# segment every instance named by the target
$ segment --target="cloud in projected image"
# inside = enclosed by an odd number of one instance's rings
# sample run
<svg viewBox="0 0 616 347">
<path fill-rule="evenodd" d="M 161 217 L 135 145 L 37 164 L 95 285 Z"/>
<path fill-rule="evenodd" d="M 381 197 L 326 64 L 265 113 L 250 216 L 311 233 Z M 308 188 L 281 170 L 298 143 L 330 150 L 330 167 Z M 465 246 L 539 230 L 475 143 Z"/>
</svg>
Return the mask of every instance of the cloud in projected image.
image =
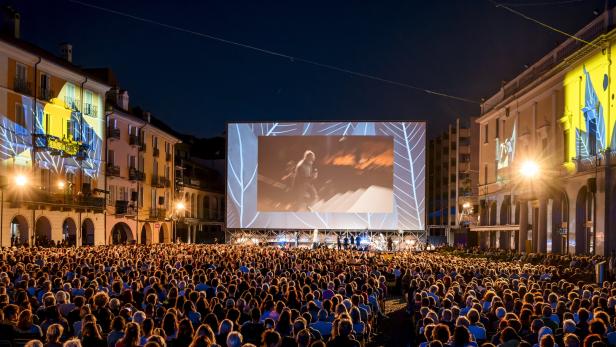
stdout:
<svg viewBox="0 0 616 347">
<path fill-rule="evenodd" d="M 388 167 L 393 166 L 393 149 L 389 148 L 379 153 L 373 152 L 375 153 L 369 153 L 363 152 L 359 158 L 355 155 L 340 152 L 328 157 L 324 161 L 324 163 L 339 166 L 349 166 L 361 170 L 370 170 L 375 168 Z"/>
</svg>

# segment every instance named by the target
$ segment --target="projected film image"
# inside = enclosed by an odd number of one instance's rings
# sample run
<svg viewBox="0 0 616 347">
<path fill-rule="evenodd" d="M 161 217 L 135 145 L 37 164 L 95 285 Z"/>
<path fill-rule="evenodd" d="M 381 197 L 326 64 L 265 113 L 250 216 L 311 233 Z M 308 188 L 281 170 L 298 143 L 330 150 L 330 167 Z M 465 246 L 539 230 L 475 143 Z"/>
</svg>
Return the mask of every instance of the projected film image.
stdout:
<svg viewBox="0 0 616 347">
<path fill-rule="evenodd" d="M 425 164 L 426 128 L 425 122 L 322 122 L 288 123 L 277 122 L 273 123 L 229 123 L 227 131 L 227 228 L 319 229 L 423 230 L 425 226 Z"/>
<path fill-rule="evenodd" d="M 346 213 L 391 213 L 393 209 L 393 175 L 394 149 L 392 136 L 259 136 L 258 141 L 258 158 L 257 211 L 327 212 Z"/>
</svg>

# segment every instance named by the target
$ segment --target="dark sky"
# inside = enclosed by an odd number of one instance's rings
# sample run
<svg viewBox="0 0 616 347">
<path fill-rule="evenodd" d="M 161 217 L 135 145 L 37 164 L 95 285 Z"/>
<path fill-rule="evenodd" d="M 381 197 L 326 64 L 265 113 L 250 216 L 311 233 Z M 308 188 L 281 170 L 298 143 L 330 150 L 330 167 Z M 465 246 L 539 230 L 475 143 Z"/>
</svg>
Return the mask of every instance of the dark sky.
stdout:
<svg viewBox="0 0 616 347">
<path fill-rule="evenodd" d="M 133 107 L 139 105 L 181 131 L 199 136 L 211 136 L 223 132 L 226 121 L 267 120 L 427 120 L 431 136 L 438 133 L 457 116 L 467 117 L 479 114 L 479 106 L 429 95 L 420 92 L 272 56 L 103 12 L 64 0 L 23 0 L 12 3 L 22 15 L 22 38 L 56 53 L 60 42 L 73 43 L 74 63 L 87 67 L 112 67 L 124 89 L 128 89 Z M 496 7 L 487 0 L 394 1 L 155 1 L 83 0 L 90 3 L 192 30 L 308 59 L 476 100 L 492 95 L 497 91 L 502 80 L 510 79 L 564 40 L 562 36 Z M 605 0 L 583 0 L 578 2 L 533 6 L 516 6 L 515 9 L 566 31 L 575 32 L 594 17 L 593 9 L 603 10 Z M 508 3 L 527 4 L 533 0 L 504 0 Z"/>
</svg>

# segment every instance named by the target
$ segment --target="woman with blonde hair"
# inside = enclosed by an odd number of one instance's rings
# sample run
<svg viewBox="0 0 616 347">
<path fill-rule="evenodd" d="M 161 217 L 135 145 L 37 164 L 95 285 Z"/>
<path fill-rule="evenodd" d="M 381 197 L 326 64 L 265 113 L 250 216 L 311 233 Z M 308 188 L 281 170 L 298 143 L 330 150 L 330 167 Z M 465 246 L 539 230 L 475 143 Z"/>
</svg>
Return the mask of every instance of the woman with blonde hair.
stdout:
<svg viewBox="0 0 616 347">
<path fill-rule="evenodd" d="M 57 324 L 52 324 L 47 328 L 46 335 L 46 341 L 47 341 L 44 347 L 62 347 L 62 344 L 60 342 L 61 337 L 64 331 L 64 329 L 62 325 L 55 323 Z"/>
</svg>

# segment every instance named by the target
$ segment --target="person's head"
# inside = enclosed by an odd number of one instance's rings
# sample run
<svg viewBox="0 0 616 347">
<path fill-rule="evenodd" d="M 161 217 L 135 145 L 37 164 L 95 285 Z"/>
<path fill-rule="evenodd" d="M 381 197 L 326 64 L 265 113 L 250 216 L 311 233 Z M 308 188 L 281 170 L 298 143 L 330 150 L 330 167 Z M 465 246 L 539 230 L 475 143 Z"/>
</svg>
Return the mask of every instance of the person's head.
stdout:
<svg viewBox="0 0 616 347">
<path fill-rule="evenodd" d="M 338 324 L 337 331 L 337 336 L 346 337 L 350 335 L 352 333 L 353 329 L 353 325 L 351 320 L 344 318 L 346 319 L 341 319 Z"/>
<path fill-rule="evenodd" d="M 555 340 L 553 335 L 549 334 L 546 334 L 541 337 L 539 341 L 540 341 L 539 346 L 542 347 L 554 347 L 556 344 Z"/>
<path fill-rule="evenodd" d="M 432 332 L 432 340 L 437 340 L 443 343 L 443 344 L 447 344 L 450 338 L 450 333 L 449 328 L 447 325 L 443 324 L 439 324 L 437 325 L 436 325 Z"/>
<path fill-rule="evenodd" d="M 124 318 L 120 316 L 116 316 L 112 321 L 111 326 L 112 330 L 119 332 L 124 331 L 125 327 L 125 322 Z"/>
<path fill-rule="evenodd" d="M 28 309 L 21 311 L 18 318 L 17 327 L 20 329 L 25 330 L 29 329 L 32 326 L 33 322 L 33 317 L 32 312 Z"/>
<path fill-rule="evenodd" d="M 44 347 L 44 343 L 39 340 L 30 340 L 23 346 L 26 347 Z"/>
<path fill-rule="evenodd" d="M 314 152 L 310 150 L 306 150 L 304 154 L 304 161 L 305 161 L 311 164 L 314 163 L 316 157 Z"/>
<path fill-rule="evenodd" d="M 471 342 L 471 336 L 466 326 L 456 326 L 454 330 L 453 338 L 456 344 L 467 344 Z"/>
<path fill-rule="evenodd" d="M 296 342 L 298 347 L 306 347 L 310 346 L 311 340 L 311 335 L 309 330 L 307 329 L 303 329 L 296 334 Z"/>
<path fill-rule="evenodd" d="M 47 342 L 58 343 L 64 331 L 64 329 L 62 325 L 58 324 L 51 324 L 47 329 L 46 335 L 47 337 Z"/>
<path fill-rule="evenodd" d="M 271 329 L 267 329 L 262 335 L 262 343 L 263 347 L 279 347 L 281 343 L 281 337 L 279 333 Z"/>
<path fill-rule="evenodd" d="M 79 339 L 73 338 L 71 339 L 70 339 L 65 342 L 64 341 L 63 347 L 82 347 L 81 341 Z"/>
<path fill-rule="evenodd" d="M 241 347 L 242 345 L 243 339 L 242 335 L 238 332 L 233 332 L 229 333 L 227 337 L 226 342 L 227 347 Z"/>
<path fill-rule="evenodd" d="M 563 337 L 564 347 L 580 347 L 580 341 L 578 336 L 574 333 L 567 333 L 569 334 L 565 334 L 564 339 Z"/>
</svg>

